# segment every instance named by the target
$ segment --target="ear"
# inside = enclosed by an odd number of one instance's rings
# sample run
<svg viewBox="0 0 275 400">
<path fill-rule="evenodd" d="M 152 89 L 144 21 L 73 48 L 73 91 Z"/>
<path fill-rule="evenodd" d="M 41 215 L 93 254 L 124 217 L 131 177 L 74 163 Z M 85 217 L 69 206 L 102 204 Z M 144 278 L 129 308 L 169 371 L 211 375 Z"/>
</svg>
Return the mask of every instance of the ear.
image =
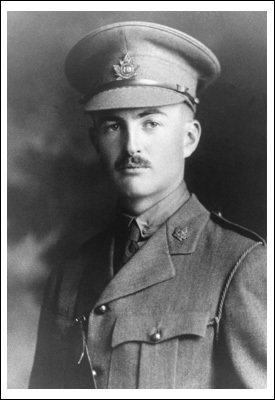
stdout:
<svg viewBox="0 0 275 400">
<path fill-rule="evenodd" d="M 183 139 L 183 146 L 184 158 L 186 158 L 190 156 L 196 149 L 198 145 L 200 139 L 201 133 L 201 126 L 198 120 L 193 120 L 188 122 L 185 126 L 185 129 Z"/>
<path fill-rule="evenodd" d="M 95 149 L 98 154 L 100 153 L 99 149 L 98 140 L 98 134 L 96 129 L 95 126 L 93 126 L 88 129 L 90 139 Z"/>
</svg>

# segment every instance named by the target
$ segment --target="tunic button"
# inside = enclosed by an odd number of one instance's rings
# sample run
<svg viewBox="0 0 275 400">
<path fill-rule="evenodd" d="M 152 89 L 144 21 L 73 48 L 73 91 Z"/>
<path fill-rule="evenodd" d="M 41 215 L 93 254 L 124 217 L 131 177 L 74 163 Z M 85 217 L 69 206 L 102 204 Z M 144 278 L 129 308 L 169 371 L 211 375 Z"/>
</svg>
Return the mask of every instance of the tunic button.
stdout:
<svg viewBox="0 0 275 400">
<path fill-rule="evenodd" d="M 92 372 L 93 377 L 96 378 L 97 377 L 97 373 L 96 370 L 93 369 Z"/>
<path fill-rule="evenodd" d="M 100 306 L 95 309 L 95 313 L 98 315 L 103 315 L 105 314 L 107 310 L 107 306 L 103 304 L 103 305 Z"/>
<path fill-rule="evenodd" d="M 158 342 L 161 338 L 161 334 L 159 332 L 155 332 L 155 333 L 151 335 L 151 340 L 154 342 Z"/>
</svg>

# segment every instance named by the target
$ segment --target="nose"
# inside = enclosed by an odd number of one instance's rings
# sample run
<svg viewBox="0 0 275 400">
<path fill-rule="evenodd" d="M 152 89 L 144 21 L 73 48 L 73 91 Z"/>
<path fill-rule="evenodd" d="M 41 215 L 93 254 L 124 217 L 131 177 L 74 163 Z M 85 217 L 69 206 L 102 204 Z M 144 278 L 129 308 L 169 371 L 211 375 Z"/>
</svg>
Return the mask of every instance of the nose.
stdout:
<svg viewBox="0 0 275 400">
<path fill-rule="evenodd" d="M 133 123 L 128 123 L 125 129 L 123 137 L 125 151 L 130 155 L 134 155 L 135 153 L 139 153 L 141 149 L 140 148 L 140 136 L 138 130 Z"/>
</svg>

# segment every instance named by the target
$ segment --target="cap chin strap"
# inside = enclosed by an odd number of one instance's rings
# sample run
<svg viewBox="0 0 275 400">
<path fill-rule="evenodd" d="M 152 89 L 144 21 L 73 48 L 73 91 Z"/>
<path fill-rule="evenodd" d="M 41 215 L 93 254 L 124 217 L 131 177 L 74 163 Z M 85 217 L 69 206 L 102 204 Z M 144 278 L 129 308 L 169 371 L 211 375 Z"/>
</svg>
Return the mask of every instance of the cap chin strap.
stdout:
<svg viewBox="0 0 275 400">
<path fill-rule="evenodd" d="M 144 79 L 125 79 L 123 80 L 118 80 L 110 82 L 105 83 L 97 87 L 95 90 L 88 94 L 83 96 L 83 97 L 80 101 L 82 104 L 87 102 L 90 98 L 104 91 L 125 87 L 141 87 L 139 86 L 148 87 L 158 87 L 168 89 L 176 92 L 186 97 L 186 103 L 194 110 L 196 105 L 199 104 L 199 100 L 197 97 L 193 97 L 188 91 L 188 88 L 182 85 L 165 83 L 152 80 Z"/>
</svg>

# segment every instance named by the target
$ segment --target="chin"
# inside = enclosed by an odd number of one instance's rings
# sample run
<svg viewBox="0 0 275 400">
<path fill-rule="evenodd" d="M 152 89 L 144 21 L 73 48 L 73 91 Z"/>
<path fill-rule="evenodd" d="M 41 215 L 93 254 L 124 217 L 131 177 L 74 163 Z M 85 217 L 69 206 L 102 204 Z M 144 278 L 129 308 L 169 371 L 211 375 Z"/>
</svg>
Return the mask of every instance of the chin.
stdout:
<svg viewBox="0 0 275 400">
<path fill-rule="evenodd" d="M 131 199 L 135 199 L 147 197 L 153 195 L 152 188 L 153 187 L 149 188 L 145 186 L 147 185 L 142 184 L 142 182 L 138 184 L 134 182 L 128 182 L 118 186 L 118 192 L 121 198 L 125 197 Z"/>
</svg>

